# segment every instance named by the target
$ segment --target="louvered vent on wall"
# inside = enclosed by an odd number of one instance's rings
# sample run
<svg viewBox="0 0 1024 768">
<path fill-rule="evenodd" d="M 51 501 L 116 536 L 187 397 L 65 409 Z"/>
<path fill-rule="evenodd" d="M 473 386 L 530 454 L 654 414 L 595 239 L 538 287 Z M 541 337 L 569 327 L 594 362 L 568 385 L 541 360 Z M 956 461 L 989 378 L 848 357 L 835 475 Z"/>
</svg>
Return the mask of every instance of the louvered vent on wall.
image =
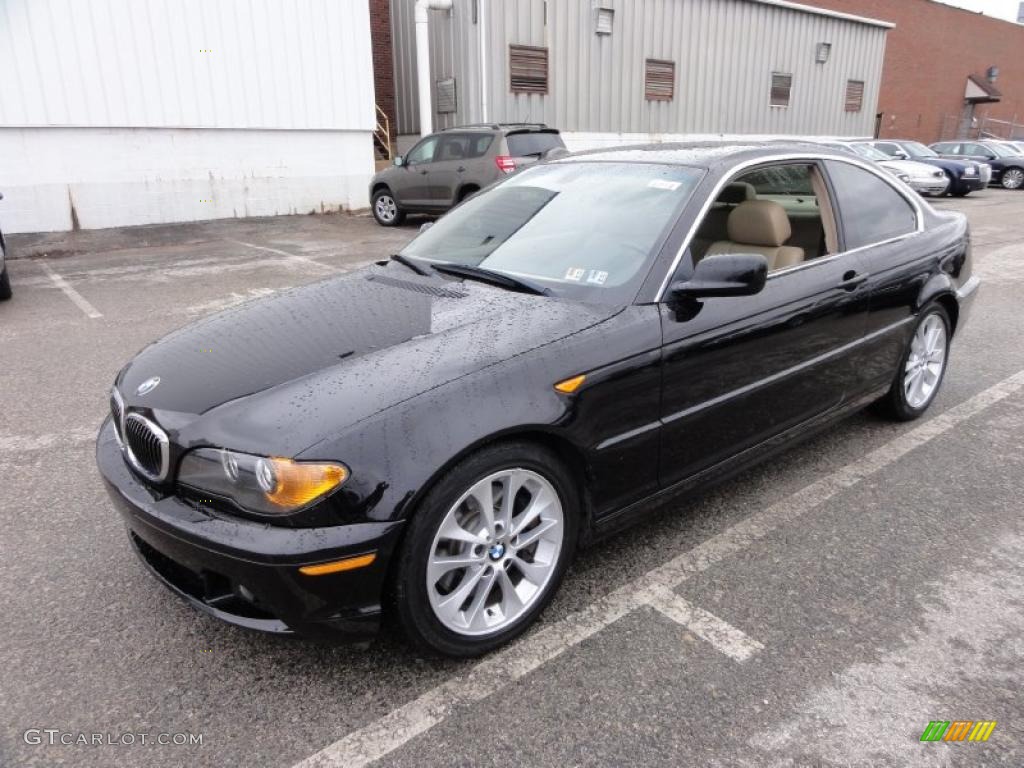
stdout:
<svg viewBox="0 0 1024 768">
<path fill-rule="evenodd" d="M 674 96 L 675 63 L 671 61 L 649 59 L 645 60 L 645 99 L 649 100 L 664 101 L 672 100 Z"/>
<path fill-rule="evenodd" d="M 518 45 L 509 45 L 510 88 L 512 93 L 531 93 L 544 94 L 548 93 L 548 48 Z"/>
</svg>

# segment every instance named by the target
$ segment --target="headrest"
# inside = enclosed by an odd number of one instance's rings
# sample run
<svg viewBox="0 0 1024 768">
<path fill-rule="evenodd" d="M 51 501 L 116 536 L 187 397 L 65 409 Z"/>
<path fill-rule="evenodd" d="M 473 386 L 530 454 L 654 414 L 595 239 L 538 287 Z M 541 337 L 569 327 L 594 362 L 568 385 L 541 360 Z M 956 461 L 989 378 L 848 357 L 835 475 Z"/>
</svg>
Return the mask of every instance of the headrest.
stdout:
<svg viewBox="0 0 1024 768">
<path fill-rule="evenodd" d="M 722 189 L 717 198 L 716 202 L 736 205 L 746 201 L 757 199 L 756 190 L 753 185 L 745 182 L 731 182 Z"/>
<path fill-rule="evenodd" d="M 766 200 L 748 200 L 740 204 L 730 212 L 727 222 L 727 230 L 730 241 L 750 245 L 774 247 L 783 245 L 791 236 L 791 225 L 783 207 L 777 202 Z"/>
</svg>

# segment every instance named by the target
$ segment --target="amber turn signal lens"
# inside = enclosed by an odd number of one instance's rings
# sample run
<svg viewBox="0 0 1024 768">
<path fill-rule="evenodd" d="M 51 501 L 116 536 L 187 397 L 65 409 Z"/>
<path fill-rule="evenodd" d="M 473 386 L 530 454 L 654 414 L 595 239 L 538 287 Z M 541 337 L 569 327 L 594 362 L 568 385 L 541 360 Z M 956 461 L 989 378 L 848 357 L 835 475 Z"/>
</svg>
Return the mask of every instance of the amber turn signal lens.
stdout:
<svg viewBox="0 0 1024 768">
<path fill-rule="evenodd" d="M 353 570 L 371 565 L 376 560 L 376 552 L 363 555 L 321 564 L 305 566 L 300 567 L 299 571 L 305 575 L 316 576 Z"/>
<path fill-rule="evenodd" d="M 554 385 L 555 390 L 562 393 L 569 394 L 576 392 L 586 379 L 585 375 L 582 374 L 559 382 Z"/>
<path fill-rule="evenodd" d="M 296 462 L 285 458 L 270 458 L 261 460 L 263 464 L 258 470 L 260 477 L 260 484 L 268 501 L 283 508 L 298 508 L 327 493 L 345 481 L 349 473 L 344 466 L 337 464 Z"/>
</svg>

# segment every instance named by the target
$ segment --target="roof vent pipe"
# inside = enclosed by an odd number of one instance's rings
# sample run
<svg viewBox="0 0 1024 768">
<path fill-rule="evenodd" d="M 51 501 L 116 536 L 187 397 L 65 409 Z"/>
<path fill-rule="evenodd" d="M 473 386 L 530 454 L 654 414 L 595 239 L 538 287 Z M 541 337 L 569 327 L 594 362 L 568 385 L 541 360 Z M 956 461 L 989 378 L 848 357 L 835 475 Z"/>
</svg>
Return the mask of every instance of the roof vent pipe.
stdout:
<svg viewBox="0 0 1024 768">
<path fill-rule="evenodd" d="M 416 0 L 415 16 L 417 66 L 420 121 L 421 136 L 432 133 L 432 112 L 430 55 L 429 46 L 429 10 L 450 10 L 453 4 L 451 0 Z"/>
</svg>

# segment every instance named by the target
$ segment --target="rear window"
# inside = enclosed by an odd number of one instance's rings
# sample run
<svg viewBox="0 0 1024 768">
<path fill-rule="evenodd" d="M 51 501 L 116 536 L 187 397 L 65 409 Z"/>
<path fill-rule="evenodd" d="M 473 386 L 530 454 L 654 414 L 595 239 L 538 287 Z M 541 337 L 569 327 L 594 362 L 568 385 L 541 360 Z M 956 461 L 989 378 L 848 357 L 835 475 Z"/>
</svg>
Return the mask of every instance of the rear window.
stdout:
<svg viewBox="0 0 1024 768">
<path fill-rule="evenodd" d="M 555 148 L 564 148 L 564 144 L 561 139 L 559 134 L 554 132 L 528 132 L 508 135 L 506 138 L 509 154 L 514 157 L 539 156 Z"/>
</svg>

